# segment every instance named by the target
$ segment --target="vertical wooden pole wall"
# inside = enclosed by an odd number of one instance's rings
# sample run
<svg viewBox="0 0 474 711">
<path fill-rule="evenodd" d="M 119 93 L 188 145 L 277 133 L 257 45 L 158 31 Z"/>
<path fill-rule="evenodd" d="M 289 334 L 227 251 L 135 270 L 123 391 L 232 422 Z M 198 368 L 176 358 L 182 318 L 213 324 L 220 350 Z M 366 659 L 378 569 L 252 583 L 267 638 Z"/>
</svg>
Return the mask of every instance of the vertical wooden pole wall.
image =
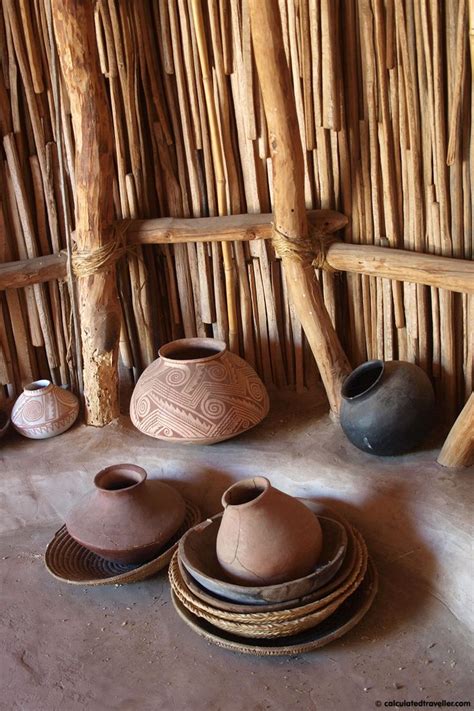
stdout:
<svg viewBox="0 0 474 711">
<path fill-rule="evenodd" d="M 307 237 L 308 233 L 304 187 L 304 162 L 292 86 L 284 46 L 278 0 L 248 0 L 250 14 L 253 45 L 267 122 L 273 170 L 274 212 L 274 227 L 290 241 L 297 241 Z M 341 384 L 350 370 L 350 366 L 339 341 L 324 303 L 320 287 L 310 262 L 281 254 L 290 298 L 307 337 L 319 369 L 333 414 L 339 413 Z"/>
<path fill-rule="evenodd" d="M 78 251 L 87 253 L 103 246 L 113 239 L 113 146 L 112 125 L 99 65 L 94 26 L 94 3 L 89 0 L 52 0 L 53 19 L 58 52 L 69 97 L 76 145 L 75 170 L 77 196 L 76 205 L 76 238 Z M 78 278 L 78 293 L 83 359 L 84 392 L 87 424 L 103 426 L 119 415 L 117 358 L 120 327 L 120 311 L 115 278 L 115 262 L 109 262 L 106 267 L 90 275 Z"/>
</svg>

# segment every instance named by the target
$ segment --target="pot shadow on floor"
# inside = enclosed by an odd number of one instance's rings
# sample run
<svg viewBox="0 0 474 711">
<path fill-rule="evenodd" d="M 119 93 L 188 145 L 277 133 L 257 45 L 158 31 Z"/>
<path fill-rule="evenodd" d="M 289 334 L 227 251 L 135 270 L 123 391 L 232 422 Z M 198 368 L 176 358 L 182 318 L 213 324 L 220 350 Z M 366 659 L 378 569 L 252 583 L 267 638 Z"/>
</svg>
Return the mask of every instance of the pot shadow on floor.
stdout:
<svg viewBox="0 0 474 711">
<path fill-rule="evenodd" d="M 195 504 L 199 507 L 203 519 L 210 517 L 220 512 L 223 508 L 221 503 L 222 493 L 237 480 L 235 475 L 210 467 L 201 468 L 195 467 L 192 472 L 192 477 L 186 479 L 186 475 L 182 478 L 159 477 L 161 481 L 170 485 L 178 490 L 184 498 Z"/>
<path fill-rule="evenodd" d="M 409 627 L 411 621 L 422 615 L 426 607 L 432 604 L 433 595 L 431 591 L 438 574 L 438 562 L 416 523 L 415 516 L 406 500 L 408 487 L 399 482 L 395 485 L 384 488 L 384 492 L 377 492 L 358 505 L 343 500 L 326 497 L 309 497 L 343 516 L 363 534 L 379 575 L 379 590 L 373 606 L 363 622 L 363 632 L 358 628 L 347 637 L 355 646 L 364 644 L 368 637 L 393 637 Z"/>
</svg>

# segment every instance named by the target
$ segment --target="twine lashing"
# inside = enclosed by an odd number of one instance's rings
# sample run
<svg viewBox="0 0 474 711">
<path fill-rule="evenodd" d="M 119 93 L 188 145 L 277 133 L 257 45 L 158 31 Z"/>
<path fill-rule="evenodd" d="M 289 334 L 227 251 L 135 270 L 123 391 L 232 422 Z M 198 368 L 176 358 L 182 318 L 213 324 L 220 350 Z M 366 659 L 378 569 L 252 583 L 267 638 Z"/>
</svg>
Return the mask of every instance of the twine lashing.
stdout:
<svg viewBox="0 0 474 711">
<path fill-rule="evenodd" d="M 73 251 L 71 259 L 73 272 L 76 278 L 84 278 L 106 269 L 127 253 L 136 249 L 136 246 L 127 246 L 126 239 L 126 231 L 129 225 L 130 221 L 124 220 L 115 228 L 113 237 L 109 242 L 97 248 L 91 250 Z"/>
<path fill-rule="evenodd" d="M 336 236 L 330 235 L 322 235 L 317 232 L 314 227 L 308 225 L 309 232 L 307 237 L 302 237 L 290 238 L 282 232 L 273 224 L 272 242 L 278 256 L 282 259 L 290 259 L 299 261 L 305 264 L 310 264 L 316 269 L 323 269 L 329 272 L 333 272 L 338 271 L 333 268 L 327 260 L 327 253 L 330 245 L 340 241 Z"/>
</svg>

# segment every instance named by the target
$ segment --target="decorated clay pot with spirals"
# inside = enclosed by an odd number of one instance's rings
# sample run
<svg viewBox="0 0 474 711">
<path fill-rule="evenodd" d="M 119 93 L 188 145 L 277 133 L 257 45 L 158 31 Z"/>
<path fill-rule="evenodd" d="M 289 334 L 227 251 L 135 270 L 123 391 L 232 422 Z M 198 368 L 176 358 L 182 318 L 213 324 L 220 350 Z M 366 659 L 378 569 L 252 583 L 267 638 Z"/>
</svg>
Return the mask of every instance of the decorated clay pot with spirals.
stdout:
<svg viewBox="0 0 474 711">
<path fill-rule="evenodd" d="M 167 344 L 160 349 L 158 358 L 143 373 L 136 385 L 131 399 L 130 414 L 133 424 L 142 432 L 155 438 L 183 443 L 211 444 L 236 436 L 258 424 L 269 411 L 269 400 L 265 387 L 251 366 L 238 356 L 228 351 L 225 342 L 209 338 L 192 338 L 178 340 Z"/>
<path fill-rule="evenodd" d="M 25 386 L 23 392 L 15 402 L 11 415 L 11 421 L 15 429 L 23 436 L 34 439 L 44 439 L 53 437 L 69 429 L 75 421 L 79 412 L 79 402 L 77 397 L 69 391 L 54 384 L 47 380 L 38 380 Z"/>
</svg>

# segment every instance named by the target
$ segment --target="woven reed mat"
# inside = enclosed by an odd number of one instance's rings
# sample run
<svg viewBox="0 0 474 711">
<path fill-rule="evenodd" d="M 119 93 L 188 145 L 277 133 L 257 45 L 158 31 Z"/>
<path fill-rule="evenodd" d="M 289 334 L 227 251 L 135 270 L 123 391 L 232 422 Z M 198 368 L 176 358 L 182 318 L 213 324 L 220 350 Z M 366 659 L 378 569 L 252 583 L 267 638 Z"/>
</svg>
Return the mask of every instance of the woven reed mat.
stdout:
<svg viewBox="0 0 474 711">
<path fill-rule="evenodd" d="M 199 508 L 186 499 L 186 510 L 185 519 L 179 530 L 163 548 L 159 555 L 152 560 L 138 566 L 124 565 L 116 562 L 108 561 L 77 543 L 69 534 L 65 526 L 61 527 L 47 546 L 45 553 L 45 566 L 54 578 L 70 584 L 95 586 L 109 584 L 121 584 L 137 582 L 152 576 L 162 569 L 168 564 L 177 548 L 180 539 L 188 529 L 200 522 L 202 517 Z"/>
</svg>

